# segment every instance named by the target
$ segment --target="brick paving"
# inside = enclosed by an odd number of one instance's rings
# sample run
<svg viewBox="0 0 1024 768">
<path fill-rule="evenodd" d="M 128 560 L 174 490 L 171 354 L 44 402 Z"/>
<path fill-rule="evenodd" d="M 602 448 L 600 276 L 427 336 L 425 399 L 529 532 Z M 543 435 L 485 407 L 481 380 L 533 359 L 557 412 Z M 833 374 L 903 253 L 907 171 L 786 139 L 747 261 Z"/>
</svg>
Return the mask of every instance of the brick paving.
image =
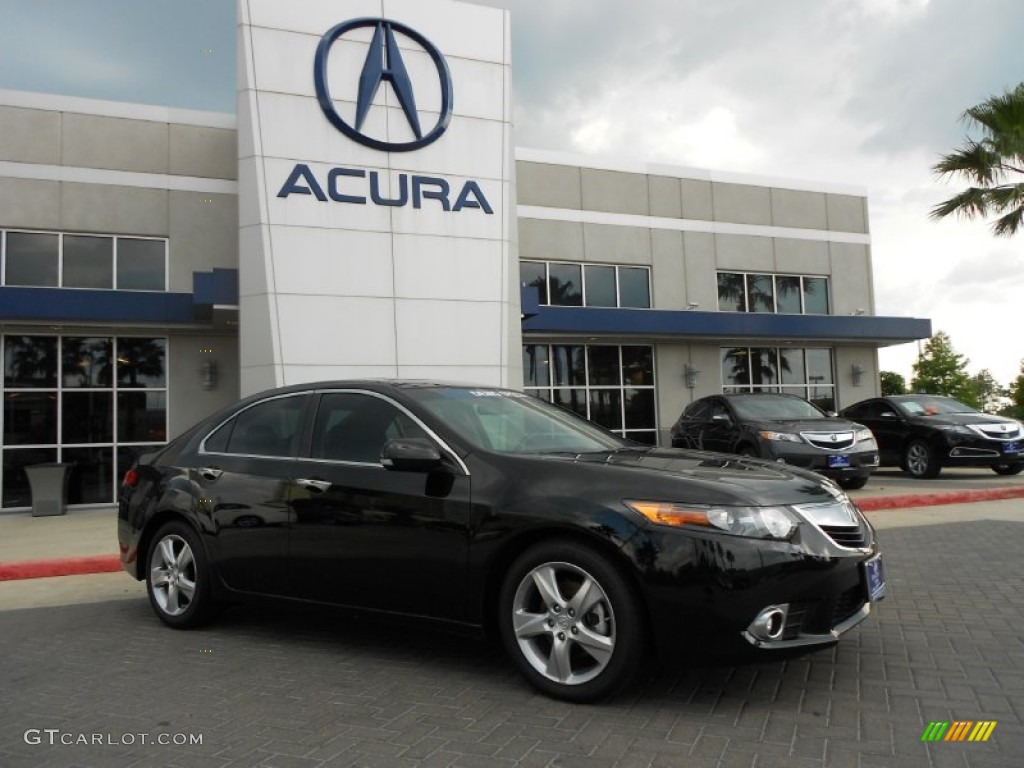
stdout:
<svg viewBox="0 0 1024 768">
<path fill-rule="evenodd" d="M 426 631 L 293 610 L 234 608 L 207 630 L 180 632 L 162 628 L 141 598 L 0 612 L 0 766 L 7 768 L 177 766 L 181 768 L 338 768 L 342 766 L 571 767 L 693 766 L 697 768 L 1016 767 L 1024 762 L 1024 523 L 997 519 L 880 530 L 887 562 L 891 596 L 837 647 L 792 660 L 732 666 L 719 664 L 654 674 L 611 702 L 583 707 L 545 699 L 524 685 L 495 645 Z M 136 744 L 69 745 L 25 744 L 26 729 L 58 729 L 65 739 L 94 734 L 122 742 L 132 734 L 202 734 L 201 746 L 165 746 Z M 921 743 L 922 730 L 932 720 L 995 720 L 999 723 L 986 743 Z"/>
</svg>

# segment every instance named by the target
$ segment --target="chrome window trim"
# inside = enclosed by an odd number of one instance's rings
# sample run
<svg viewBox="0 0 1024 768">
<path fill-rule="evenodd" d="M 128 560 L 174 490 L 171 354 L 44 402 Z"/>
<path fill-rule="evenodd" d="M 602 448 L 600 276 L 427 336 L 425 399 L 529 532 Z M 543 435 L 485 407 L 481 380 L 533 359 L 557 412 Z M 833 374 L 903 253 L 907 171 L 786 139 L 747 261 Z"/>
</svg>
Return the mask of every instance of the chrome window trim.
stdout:
<svg viewBox="0 0 1024 768">
<path fill-rule="evenodd" d="M 310 396 L 312 391 L 306 391 L 278 394 L 256 401 L 234 412 L 207 432 L 201 441 L 197 451 L 197 455 L 226 456 L 249 458 L 280 459 L 297 461 L 299 457 L 259 454 L 234 453 L 223 451 L 206 451 L 206 442 L 210 437 L 228 422 L 236 418 L 242 413 L 258 405 L 277 400 L 291 397 Z"/>
<path fill-rule="evenodd" d="M 456 462 L 465 476 L 472 476 L 466 464 L 448 444 L 448 443 L 405 406 L 385 394 L 370 390 L 347 388 L 314 389 L 312 393 L 318 395 L 336 393 L 347 393 L 367 395 L 385 401 L 409 417 Z M 344 464 L 358 466 L 377 467 L 381 469 L 386 469 L 381 463 L 368 463 L 344 461 L 309 457 L 304 457 L 304 460 L 333 464 Z"/>
</svg>

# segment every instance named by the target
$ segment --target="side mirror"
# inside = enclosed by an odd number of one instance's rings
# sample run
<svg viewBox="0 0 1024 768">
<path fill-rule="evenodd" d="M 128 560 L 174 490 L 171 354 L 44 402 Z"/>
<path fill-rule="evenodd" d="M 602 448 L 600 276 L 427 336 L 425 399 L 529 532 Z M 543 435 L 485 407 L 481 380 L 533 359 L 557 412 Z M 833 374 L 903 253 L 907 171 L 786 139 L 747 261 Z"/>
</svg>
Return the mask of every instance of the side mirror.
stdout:
<svg viewBox="0 0 1024 768">
<path fill-rule="evenodd" d="M 426 438 L 406 438 L 389 440 L 385 444 L 381 453 L 381 464 L 387 469 L 395 471 L 427 472 L 440 468 L 443 463 L 442 457 L 436 446 Z"/>
<path fill-rule="evenodd" d="M 725 413 L 717 413 L 712 416 L 711 419 L 714 422 L 718 422 L 731 423 L 731 419 L 729 415 Z"/>
<path fill-rule="evenodd" d="M 898 419 L 897 415 L 893 412 L 887 411 L 880 414 L 880 418 L 885 419 Z"/>
<path fill-rule="evenodd" d="M 826 412 L 826 416 L 830 418 L 837 418 L 839 414 L 835 411 L 830 410 Z"/>
</svg>

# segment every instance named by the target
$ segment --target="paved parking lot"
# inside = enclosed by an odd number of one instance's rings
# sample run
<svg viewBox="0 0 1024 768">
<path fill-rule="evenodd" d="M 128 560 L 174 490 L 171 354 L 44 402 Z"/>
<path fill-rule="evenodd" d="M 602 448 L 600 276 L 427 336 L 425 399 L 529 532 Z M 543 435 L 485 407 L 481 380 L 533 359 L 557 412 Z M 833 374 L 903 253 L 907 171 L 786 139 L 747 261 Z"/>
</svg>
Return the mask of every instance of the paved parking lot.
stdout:
<svg viewBox="0 0 1024 768">
<path fill-rule="evenodd" d="M 1024 501 L 1008 501 L 879 514 L 891 595 L 868 620 L 833 649 L 793 660 L 750 665 L 699 666 L 652 675 L 615 700 L 601 705 L 577 706 L 544 699 L 523 684 L 496 648 L 476 641 L 301 612 L 234 609 L 208 630 L 178 633 L 159 626 L 142 597 L 0 612 L 0 766 L 134 766 L 324 768 L 339 766 L 666 766 L 727 767 L 1020 766 L 1024 755 Z M 922 732 L 930 721 L 998 721 L 986 743 L 921 743 Z M 201 736 L 202 744 L 161 746 L 140 743 L 163 734 L 179 739 Z M 95 735 L 111 744 L 61 744 Z M 74 577 L 87 594 L 90 577 Z"/>
</svg>

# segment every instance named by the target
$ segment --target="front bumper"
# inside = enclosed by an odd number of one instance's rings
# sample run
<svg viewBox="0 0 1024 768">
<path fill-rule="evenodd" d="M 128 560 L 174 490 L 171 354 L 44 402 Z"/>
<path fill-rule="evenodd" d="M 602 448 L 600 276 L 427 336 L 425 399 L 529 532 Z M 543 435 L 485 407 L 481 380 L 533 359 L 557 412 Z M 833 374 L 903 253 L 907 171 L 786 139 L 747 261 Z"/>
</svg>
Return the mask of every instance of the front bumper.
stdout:
<svg viewBox="0 0 1024 768">
<path fill-rule="evenodd" d="M 808 445 L 779 441 L 761 441 L 761 453 L 766 459 L 784 462 L 789 465 L 807 469 L 830 478 L 838 478 L 856 476 L 868 477 L 879 465 L 879 454 L 877 448 L 861 450 L 828 451 Z M 842 467 L 830 466 L 830 458 L 848 462 L 848 466 Z"/>
<path fill-rule="evenodd" d="M 650 528 L 628 545 L 650 564 L 643 570 L 642 577 L 658 648 L 663 660 L 679 656 L 687 650 L 733 652 L 753 648 L 766 650 L 821 647 L 836 643 L 839 637 L 863 621 L 872 611 L 864 563 L 878 553 L 870 526 L 863 522 L 864 546 L 842 547 L 810 522 L 802 523 L 791 541 L 758 540 L 723 534 L 698 532 L 687 535 Z M 787 606 L 784 628 L 773 640 L 758 639 L 749 633 L 752 622 L 767 606 Z"/>
</svg>

